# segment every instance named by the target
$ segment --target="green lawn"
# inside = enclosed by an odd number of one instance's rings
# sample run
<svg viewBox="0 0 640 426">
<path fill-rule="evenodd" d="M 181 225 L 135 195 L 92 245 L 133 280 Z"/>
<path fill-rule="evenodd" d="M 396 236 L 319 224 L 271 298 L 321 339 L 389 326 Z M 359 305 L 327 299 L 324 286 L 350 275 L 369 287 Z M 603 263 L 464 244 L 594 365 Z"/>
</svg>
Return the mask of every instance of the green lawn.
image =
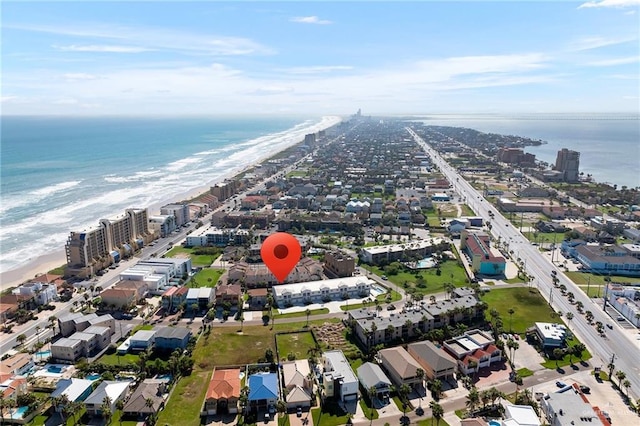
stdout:
<svg viewBox="0 0 640 426">
<path fill-rule="evenodd" d="M 522 378 L 528 377 L 533 375 L 534 373 L 534 372 L 526 368 L 521 368 L 517 370 L 517 374 Z"/>
<path fill-rule="evenodd" d="M 579 285 L 585 285 L 585 287 L 588 283 L 591 285 L 606 285 L 605 276 L 581 272 L 565 272 L 565 276 L 566 274 L 573 282 Z M 634 283 L 639 280 L 636 278 L 621 276 L 612 275 L 610 278 L 612 282 L 629 283 Z"/>
<path fill-rule="evenodd" d="M 388 279 L 393 283 L 400 287 L 409 289 L 414 288 L 421 294 L 425 295 L 443 292 L 445 283 L 452 283 L 457 287 L 464 287 L 469 285 L 467 281 L 468 279 L 465 271 L 463 267 L 458 265 L 457 260 L 449 260 L 442 263 L 440 267 L 441 272 L 438 276 L 435 268 L 420 271 L 417 275 L 422 277 L 426 283 L 424 288 L 416 287 L 417 276 L 411 271 L 402 271 L 395 275 L 387 275 Z M 385 275 L 385 271 L 375 266 L 365 265 L 360 265 L 379 276 Z"/>
<path fill-rule="evenodd" d="M 322 426 L 342 426 L 347 424 L 348 418 L 347 414 L 336 404 L 334 403 L 327 402 L 322 409 L 320 408 L 315 408 L 311 410 L 313 422 L 314 425 L 322 424 Z"/>
<path fill-rule="evenodd" d="M 288 354 L 293 353 L 296 357 L 296 359 L 307 359 L 309 352 L 309 350 L 315 348 L 316 344 L 311 332 L 307 331 L 302 332 L 287 334 L 280 334 L 276 335 L 277 344 L 280 360 L 286 360 Z"/>
<path fill-rule="evenodd" d="M 191 279 L 188 284 L 188 286 L 193 288 L 204 287 L 215 287 L 220 277 L 225 271 L 224 269 L 218 269 L 204 268 L 195 274 Z"/>
<path fill-rule="evenodd" d="M 480 297 L 488 304 L 488 308 L 486 312 L 487 319 L 490 320 L 489 313 L 491 309 L 495 309 L 499 312 L 503 322 L 505 331 L 512 331 L 518 333 L 523 333 L 537 322 L 559 322 L 559 317 L 548 305 L 537 289 L 518 287 L 519 288 L 498 289 L 494 288 Z M 515 312 L 511 317 L 508 312 L 512 307 Z"/>
<path fill-rule="evenodd" d="M 419 420 L 417 423 L 418 426 L 429 426 L 436 425 L 436 422 L 438 426 L 449 426 L 447 422 L 443 419 L 441 419 L 438 421 L 434 420 L 436 419 L 429 418 L 427 419 Z"/>
<path fill-rule="evenodd" d="M 194 352 L 195 366 L 201 370 L 212 370 L 214 366 L 225 365 L 234 365 L 255 363 L 260 358 L 264 357 L 266 350 L 270 349 L 275 352 L 274 336 L 276 331 L 290 331 L 305 330 L 306 321 L 291 323 L 278 324 L 277 318 L 273 329 L 269 326 L 243 326 L 243 333 L 238 333 L 238 327 L 213 327 L 209 336 L 203 336 L 199 339 Z M 338 322 L 339 318 L 329 320 L 309 321 L 310 327 L 315 324 L 320 325 L 326 322 Z"/>
<path fill-rule="evenodd" d="M 171 397 L 168 401 L 166 407 L 160 413 L 157 424 L 169 426 L 196 426 L 200 425 L 200 418 L 199 414 L 203 403 L 211 375 L 211 371 L 194 371 L 191 375 L 180 379 L 172 393 Z"/>
<path fill-rule="evenodd" d="M 188 248 L 180 246 L 174 246 L 171 250 L 166 253 L 164 257 L 175 257 L 182 256 L 186 255 L 190 257 L 192 262 L 193 267 L 206 267 L 210 266 L 213 262 L 220 254 L 212 255 L 198 255 L 193 252 L 198 248 Z"/>
<path fill-rule="evenodd" d="M 139 359 L 138 355 L 129 353 L 123 355 L 119 355 L 116 353 L 112 354 L 106 354 L 99 358 L 98 362 L 109 365 L 120 365 L 133 364 L 137 364 Z"/>
<path fill-rule="evenodd" d="M 374 419 L 372 420 L 378 419 L 379 415 L 377 410 L 375 409 L 372 410 L 369 401 L 368 395 L 363 395 L 363 396 L 359 401 L 359 403 L 363 412 L 367 419 Z"/>
</svg>

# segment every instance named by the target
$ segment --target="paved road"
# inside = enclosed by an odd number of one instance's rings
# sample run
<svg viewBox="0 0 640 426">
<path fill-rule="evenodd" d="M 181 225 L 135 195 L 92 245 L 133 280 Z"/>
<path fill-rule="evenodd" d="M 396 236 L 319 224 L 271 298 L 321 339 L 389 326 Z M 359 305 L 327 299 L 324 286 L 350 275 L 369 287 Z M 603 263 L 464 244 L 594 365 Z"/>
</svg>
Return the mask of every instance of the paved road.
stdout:
<svg viewBox="0 0 640 426">
<path fill-rule="evenodd" d="M 527 274 L 531 276 L 542 295 L 555 310 L 563 313 L 572 312 L 574 317 L 570 324 L 572 331 L 599 360 L 593 365 L 605 367 L 613 359 L 616 370 L 624 371 L 631 384 L 629 391 L 634 398 L 640 398 L 640 353 L 636 345 L 614 320 L 599 307 L 575 284 L 563 274 L 562 270 L 552 263 L 534 246 L 493 206 L 476 190 L 467 182 L 432 148 L 411 129 L 407 129 L 417 142 L 422 146 L 442 172 L 453 184 L 456 191 L 467 199 L 467 204 L 480 216 L 489 217 L 489 211 L 494 214 L 491 231 L 494 237 L 509 242 L 511 248 L 522 259 L 526 259 L 525 267 Z M 599 321 L 606 325 L 611 323 L 612 329 L 605 328 L 605 337 L 600 337 L 593 326 L 588 324 L 584 316 L 578 313 L 576 309 L 552 284 L 551 271 L 556 271 L 560 285 L 564 284 L 568 291 L 574 294 L 575 300 L 583 303 L 585 313 L 588 309 L 594 316 L 594 323 Z"/>
</svg>

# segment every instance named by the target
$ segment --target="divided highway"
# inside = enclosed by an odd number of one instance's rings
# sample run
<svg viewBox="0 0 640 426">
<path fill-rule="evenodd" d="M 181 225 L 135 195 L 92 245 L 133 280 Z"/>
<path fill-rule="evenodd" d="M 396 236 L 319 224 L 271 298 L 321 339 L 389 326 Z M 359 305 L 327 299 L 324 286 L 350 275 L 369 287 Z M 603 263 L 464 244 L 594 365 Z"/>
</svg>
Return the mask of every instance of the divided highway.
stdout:
<svg viewBox="0 0 640 426">
<path fill-rule="evenodd" d="M 526 273 L 533 278 L 535 284 L 543 296 L 555 310 L 564 314 L 571 311 L 574 316 L 570 323 L 571 330 L 587 347 L 594 356 L 591 363 L 606 370 L 610 360 L 614 361 L 615 371 L 621 370 L 626 373 L 626 377 L 630 382 L 629 395 L 635 398 L 640 397 L 640 351 L 634 342 L 621 329 L 618 324 L 576 285 L 562 273 L 560 269 L 541 254 L 537 247 L 532 245 L 497 209 L 484 199 L 482 195 L 459 175 L 443 158 L 412 130 L 406 128 L 416 141 L 430 156 L 433 162 L 454 186 L 456 191 L 467 200 L 467 204 L 480 216 L 489 217 L 489 212 L 494 213 L 491 232 L 493 236 L 509 242 L 511 248 L 521 259 L 526 260 L 525 265 Z M 553 285 L 550 273 L 556 271 L 560 285 L 564 284 L 569 291 L 573 292 L 575 299 L 574 303 L 579 301 L 583 303 L 584 311 L 590 310 L 594 316 L 594 323 L 598 321 L 610 326 L 605 328 L 605 336 L 601 337 L 593 326 L 587 322 L 584 315 L 578 313 L 575 307 Z"/>
</svg>

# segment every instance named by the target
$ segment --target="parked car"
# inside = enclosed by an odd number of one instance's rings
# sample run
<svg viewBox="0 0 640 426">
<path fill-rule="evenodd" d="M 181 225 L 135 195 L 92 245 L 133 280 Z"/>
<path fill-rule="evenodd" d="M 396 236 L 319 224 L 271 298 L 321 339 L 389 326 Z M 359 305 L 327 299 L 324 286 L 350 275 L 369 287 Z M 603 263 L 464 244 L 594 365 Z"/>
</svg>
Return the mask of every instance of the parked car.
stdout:
<svg viewBox="0 0 640 426">
<path fill-rule="evenodd" d="M 302 415 L 302 409 L 301 407 L 297 407 L 297 409 L 296 413 L 297 417 L 301 417 Z"/>
<path fill-rule="evenodd" d="M 564 382 L 560 381 L 556 381 L 556 386 L 560 388 L 563 388 L 567 386 Z"/>
<path fill-rule="evenodd" d="M 589 387 L 585 385 L 580 385 L 580 389 L 583 393 L 587 394 L 590 393 L 590 387 Z"/>
</svg>

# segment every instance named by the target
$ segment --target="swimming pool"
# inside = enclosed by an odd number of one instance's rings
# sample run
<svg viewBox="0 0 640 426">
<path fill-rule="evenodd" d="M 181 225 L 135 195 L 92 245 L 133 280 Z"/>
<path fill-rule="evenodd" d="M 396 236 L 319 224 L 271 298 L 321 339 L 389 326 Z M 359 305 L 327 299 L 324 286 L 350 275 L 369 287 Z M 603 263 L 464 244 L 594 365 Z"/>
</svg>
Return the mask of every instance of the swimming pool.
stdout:
<svg viewBox="0 0 640 426">
<path fill-rule="evenodd" d="M 101 377 L 101 375 L 96 373 L 92 373 L 88 375 L 87 374 L 86 379 L 89 380 L 94 381 L 100 379 Z"/>
<path fill-rule="evenodd" d="M 370 291 L 373 296 L 377 296 L 386 293 L 386 289 L 382 288 L 383 287 L 375 286 L 376 285 L 372 286 Z"/>
<path fill-rule="evenodd" d="M 57 374 L 62 373 L 62 372 L 64 369 L 65 368 L 57 365 L 49 365 L 47 368 L 47 372 L 51 373 L 55 373 Z"/>
<path fill-rule="evenodd" d="M 417 260 L 416 267 L 418 269 L 423 269 L 432 268 L 436 266 L 436 262 L 430 257 L 426 258 L 424 258 L 418 261 Z"/>
<path fill-rule="evenodd" d="M 494 420 L 490 420 L 492 421 L 489 421 L 489 425 L 492 426 L 499 426 L 502 424 L 499 422 Z"/>
<path fill-rule="evenodd" d="M 172 377 L 172 375 L 170 374 L 165 374 L 161 375 L 158 375 L 156 378 L 158 379 L 171 381 Z"/>
<path fill-rule="evenodd" d="M 27 406 L 23 406 L 16 408 L 11 414 L 11 419 L 21 419 L 23 418 L 25 413 L 27 412 L 29 407 Z"/>
<path fill-rule="evenodd" d="M 36 352 L 35 357 L 36 355 L 36 361 L 40 361 L 48 359 L 51 357 L 51 351 L 49 350 L 44 351 Z"/>
</svg>

